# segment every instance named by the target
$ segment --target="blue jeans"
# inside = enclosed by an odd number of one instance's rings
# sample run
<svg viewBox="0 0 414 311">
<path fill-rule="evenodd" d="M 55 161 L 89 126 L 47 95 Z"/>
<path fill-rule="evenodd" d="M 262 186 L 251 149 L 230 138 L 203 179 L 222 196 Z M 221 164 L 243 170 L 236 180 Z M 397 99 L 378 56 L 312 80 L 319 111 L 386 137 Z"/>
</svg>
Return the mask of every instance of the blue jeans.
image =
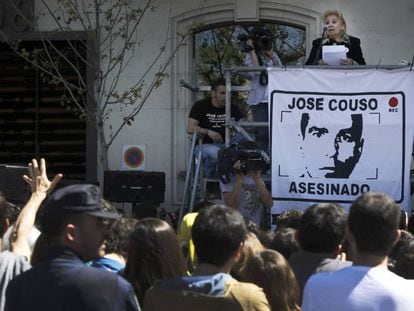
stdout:
<svg viewBox="0 0 414 311">
<path fill-rule="evenodd" d="M 267 122 L 269 121 L 268 112 L 268 103 L 258 103 L 260 104 L 250 106 L 250 108 L 252 112 L 253 118 L 255 122 Z M 259 145 L 262 150 L 267 151 L 269 147 L 269 131 L 268 127 L 257 127 L 256 131 L 256 141 Z"/>
<path fill-rule="evenodd" d="M 203 156 L 202 156 L 204 175 L 208 178 L 214 177 L 214 176 L 216 172 L 216 166 L 218 157 L 218 153 L 221 149 L 225 148 L 225 144 L 203 144 Z M 198 145 L 196 146 L 195 147 L 195 155 L 197 156 L 200 150 L 200 146 Z"/>
</svg>

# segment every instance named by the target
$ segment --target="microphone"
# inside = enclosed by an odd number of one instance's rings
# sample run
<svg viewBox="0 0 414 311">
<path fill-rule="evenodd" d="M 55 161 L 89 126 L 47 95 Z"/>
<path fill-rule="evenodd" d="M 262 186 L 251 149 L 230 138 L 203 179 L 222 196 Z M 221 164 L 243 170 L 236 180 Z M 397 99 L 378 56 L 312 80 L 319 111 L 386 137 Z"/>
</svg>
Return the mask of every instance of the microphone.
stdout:
<svg viewBox="0 0 414 311">
<path fill-rule="evenodd" d="M 322 31 L 322 36 L 320 37 L 325 38 L 326 36 L 326 35 L 328 28 L 327 26 L 323 26 Z"/>
<path fill-rule="evenodd" d="M 316 53 L 314 58 L 312 62 L 313 65 L 318 65 L 319 61 L 322 57 L 322 49 L 323 41 L 327 36 L 327 32 L 328 28 L 325 24 L 322 29 L 322 34 L 321 36 L 319 45 Z"/>
</svg>

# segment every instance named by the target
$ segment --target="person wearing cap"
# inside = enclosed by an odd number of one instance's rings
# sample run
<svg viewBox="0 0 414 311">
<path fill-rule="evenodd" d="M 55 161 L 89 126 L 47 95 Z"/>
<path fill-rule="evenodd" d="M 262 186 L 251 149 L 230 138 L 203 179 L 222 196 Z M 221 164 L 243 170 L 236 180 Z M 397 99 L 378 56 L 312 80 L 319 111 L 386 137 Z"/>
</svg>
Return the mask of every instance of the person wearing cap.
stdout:
<svg viewBox="0 0 414 311">
<path fill-rule="evenodd" d="M 7 219 L 4 224 L 9 226 L 6 232 L 9 234 L 8 238 L 3 237 L 4 244 L 1 246 L 5 248 L 0 254 L 0 311 L 4 311 L 6 290 L 10 281 L 18 275 L 31 268 L 29 261 L 32 253 L 32 245 L 37 240 L 33 238 L 33 232 L 39 231 L 35 227 L 35 219 L 42 202 L 46 199 L 47 195 L 52 192 L 55 187 L 63 176 L 62 174 L 58 174 L 50 181 L 47 176 L 45 159 L 41 158 L 40 163 L 34 158 L 28 165 L 28 175 L 23 175 L 23 179 L 31 189 L 31 195 L 15 221 L 11 222 L 12 218 Z M 4 197 L 0 193 L 0 213 L 6 213 L 11 208 L 17 208 L 6 201 Z"/>
<path fill-rule="evenodd" d="M 110 221 L 120 217 L 117 213 L 103 210 L 100 200 L 100 190 L 96 185 L 78 184 L 56 190 L 45 203 L 41 223 L 42 233 L 49 247 L 48 252 L 44 258 L 30 270 L 23 273 L 17 277 L 9 284 L 6 294 L 6 303 L 5 310 L 57 310 L 140 310 L 138 303 L 131 285 L 121 277 L 111 272 L 88 267 L 85 262 L 98 258 L 100 249 L 107 233 Z"/>
</svg>

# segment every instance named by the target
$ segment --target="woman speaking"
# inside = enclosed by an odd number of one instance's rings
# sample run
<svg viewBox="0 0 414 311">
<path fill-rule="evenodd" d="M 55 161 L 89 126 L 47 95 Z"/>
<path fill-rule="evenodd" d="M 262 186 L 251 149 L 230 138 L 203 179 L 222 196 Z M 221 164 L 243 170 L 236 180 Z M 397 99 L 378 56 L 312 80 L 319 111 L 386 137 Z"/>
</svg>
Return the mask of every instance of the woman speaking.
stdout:
<svg viewBox="0 0 414 311">
<path fill-rule="evenodd" d="M 322 46 L 331 45 L 343 45 L 347 47 L 348 51 L 346 54 L 346 58 L 340 60 L 340 65 L 366 65 L 365 61 L 363 57 L 359 39 L 358 38 L 347 35 L 346 30 L 346 23 L 342 13 L 337 10 L 328 10 L 323 15 L 323 19 L 326 31 L 324 31 L 324 35 L 320 38 L 313 41 L 312 49 L 309 57 L 306 62 L 306 65 L 322 65 L 326 64 L 322 58 Z"/>
</svg>

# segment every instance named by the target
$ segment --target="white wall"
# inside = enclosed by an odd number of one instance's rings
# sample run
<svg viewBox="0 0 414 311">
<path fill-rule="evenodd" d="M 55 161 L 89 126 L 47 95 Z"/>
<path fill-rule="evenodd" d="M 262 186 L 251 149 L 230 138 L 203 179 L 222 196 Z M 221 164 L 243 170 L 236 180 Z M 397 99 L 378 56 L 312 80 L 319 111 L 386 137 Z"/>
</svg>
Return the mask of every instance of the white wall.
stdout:
<svg viewBox="0 0 414 311">
<path fill-rule="evenodd" d="M 348 26 L 348 33 L 361 38 L 364 55 L 368 64 L 377 64 L 381 58 L 381 64 L 398 64 L 402 59 L 411 61 L 414 50 L 414 0 L 338 0 L 334 1 L 322 0 L 313 1 L 307 0 L 280 1 L 236 0 L 253 7 L 259 6 L 259 18 L 269 18 L 269 14 L 275 16 L 281 21 L 291 21 L 301 15 L 308 28 L 308 44 L 320 34 L 321 25 L 320 16 L 326 9 L 338 9 L 344 13 Z M 187 136 L 185 132 L 186 118 L 191 104 L 191 95 L 188 90 L 179 88 L 178 82 L 181 78 L 191 83 L 191 42 L 182 48 L 173 63 L 169 72 L 170 78 L 166 79 L 161 87 L 152 94 L 143 110 L 135 119 L 133 125 L 124 129 L 112 146 L 110 152 L 110 169 L 120 169 L 121 161 L 121 144 L 146 144 L 147 170 L 154 171 L 164 171 L 167 175 L 166 207 L 180 202 L 183 181 L 178 179 L 177 174 L 185 169 L 187 153 Z M 175 38 L 175 31 L 188 29 L 189 25 L 201 22 L 205 24 L 224 20 L 234 20 L 234 1 L 223 1 L 173 0 L 171 10 L 173 21 L 168 19 L 170 0 L 159 0 L 156 11 L 147 16 L 144 27 L 140 29 L 140 39 L 145 40 L 125 76 L 125 82 L 136 77 L 137 73 L 147 68 L 152 55 L 158 51 L 168 26 L 172 27 Z M 113 114 L 113 122 L 119 122 L 119 111 Z M 195 18 L 197 12 L 201 15 L 210 12 L 214 12 L 201 18 Z M 205 5 L 201 10 L 195 12 L 202 1 Z M 174 38 L 168 47 L 173 48 L 175 43 Z"/>
</svg>

